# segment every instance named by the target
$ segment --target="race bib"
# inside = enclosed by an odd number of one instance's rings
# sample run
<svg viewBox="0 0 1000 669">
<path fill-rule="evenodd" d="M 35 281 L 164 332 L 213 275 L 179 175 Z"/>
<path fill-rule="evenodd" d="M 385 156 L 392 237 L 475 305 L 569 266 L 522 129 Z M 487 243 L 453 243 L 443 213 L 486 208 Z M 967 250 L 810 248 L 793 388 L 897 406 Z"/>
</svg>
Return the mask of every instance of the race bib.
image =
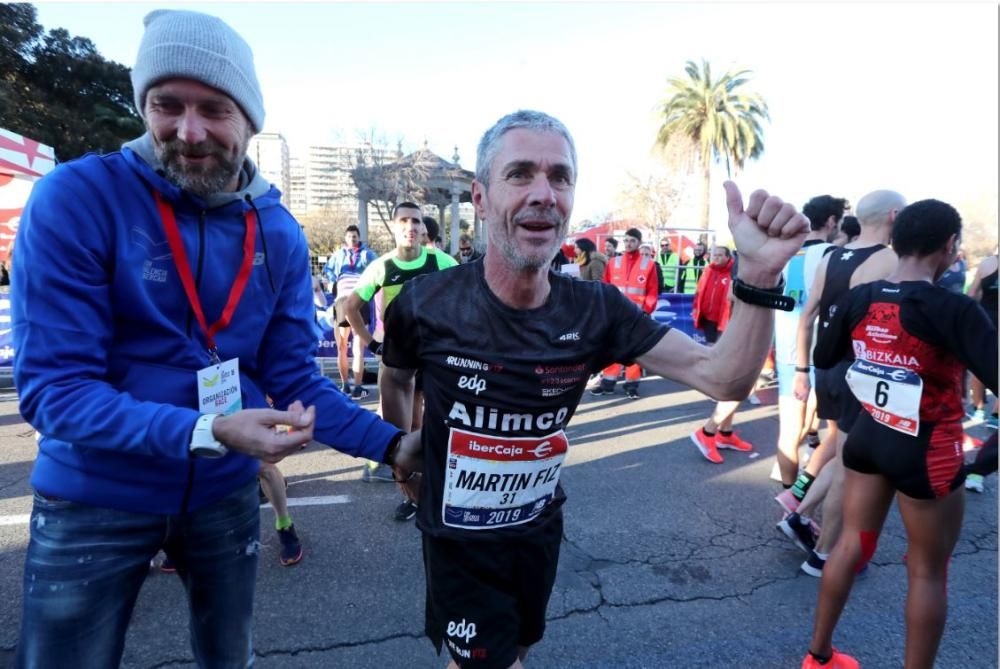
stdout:
<svg viewBox="0 0 1000 669">
<path fill-rule="evenodd" d="M 538 516 L 553 498 L 559 479 L 559 471 L 568 450 L 568 441 L 562 430 L 543 437 L 514 438 L 490 436 L 452 428 L 449 437 L 442 512 L 444 526 L 473 530 L 490 529 L 522 524 Z"/>
<path fill-rule="evenodd" d="M 234 358 L 224 362 L 198 370 L 197 375 L 199 402 L 199 411 L 203 414 L 221 414 L 228 415 L 234 413 L 242 408 L 242 401 L 238 358 Z"/>
<path fill-rule="evenodd" d="M 919 419 L 923 385 L 921 377 L 914 371 L 899 367 L 876 363 L 865 360 L 856 360 L 846 372 L 846 381 L 854 395 L 875 420 L 884 425 L 907 435 L 914 436 L 918 435 L 920 423 Z"/>
</svg>

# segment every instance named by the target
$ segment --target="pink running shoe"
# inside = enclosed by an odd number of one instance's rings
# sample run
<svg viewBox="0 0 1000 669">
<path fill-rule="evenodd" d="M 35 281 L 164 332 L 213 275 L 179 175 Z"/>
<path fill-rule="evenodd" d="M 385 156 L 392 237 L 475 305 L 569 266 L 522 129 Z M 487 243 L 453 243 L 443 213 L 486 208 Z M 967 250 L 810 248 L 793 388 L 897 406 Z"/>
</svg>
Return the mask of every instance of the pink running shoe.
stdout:
<svg viewBox="0 0 1000 669">
<path fill-rule="evenodd" d="M 837 651 L 834 647 L 832 657 L 826 664 L 822 664 L 813 657 L 811 653 L 807 653 L 800 669 L 860 669 L 860 663 L 852 657 Z"/>
<path fill-rule="evenodd" d="M 788 513 L 796 513 L 800 504 L 800 500 L 795 497 L 791 489 L 786 489 L 773 498 Z"/>
</svg>

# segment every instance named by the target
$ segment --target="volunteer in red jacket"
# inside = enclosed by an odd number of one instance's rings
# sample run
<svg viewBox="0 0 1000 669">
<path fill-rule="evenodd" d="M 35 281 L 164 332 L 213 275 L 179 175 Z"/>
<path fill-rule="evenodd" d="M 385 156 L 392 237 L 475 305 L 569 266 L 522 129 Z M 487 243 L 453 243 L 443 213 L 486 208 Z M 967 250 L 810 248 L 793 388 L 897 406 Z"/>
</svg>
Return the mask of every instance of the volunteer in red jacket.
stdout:
<svg viewBox="0 0 1000 669">
<path fill-rule="evenodd" d="M 604 282 L 614 285 L 631 301 L 636 304 L 647 314 L 652 313 L 656 306 L 659 293 L 659 282 L 655 262 L 652 258 L 643 256 L 639 251 L 643 235 L 637 228 L 631 228 L 626 231 L 624 241 L 625 252 L 609 260 L 605 269 Z M 600 385 L 590 391 L 592 395 L 598 396 L 613 393 L 616 382 L 623 366 L 619 363 L 614 363 L 603 370 Z M 624 389 L 627 397 L 634 400 L 640 398 L 637 389 L 642 372 L 639 364 L 634 363 L 625 367 L 625 378 Z"/>
<path fill-rule="evenodd" d="M 730 317 L 731 301 L 730 291 L 734 261 L 728 248 L 724 246 L 716 246 L 711 249 L 710 261 L 699 280 L 693 304 L 692 319 L 696 328 L 703 330 L 707 343 L 715 343 L 720 334 L 724 331 Z"/>
</svg>

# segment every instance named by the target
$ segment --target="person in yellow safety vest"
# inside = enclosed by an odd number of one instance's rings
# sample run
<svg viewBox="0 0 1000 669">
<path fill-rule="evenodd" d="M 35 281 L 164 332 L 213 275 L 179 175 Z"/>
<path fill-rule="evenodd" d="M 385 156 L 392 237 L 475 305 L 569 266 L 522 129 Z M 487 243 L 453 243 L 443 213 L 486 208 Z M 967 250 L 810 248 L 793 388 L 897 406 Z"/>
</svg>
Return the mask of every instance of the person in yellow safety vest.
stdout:
<svg viewBox="0 0 1000 669">
<path fill-rule="evenodd" d="M 683 264 L 685 266 L 680 271 L 680 278 L 678 290 L 677 292 L 687 294 L 695 294 L 697 290 L 697 285 L 707 261 L 706 259 L 707 249 L 704 243 L 698 242 L 694 247 L 694 254 L 688 261 Z"/>
<path fill-rule="evenodd" d="M 673 293 L 678 284 L 679 278 L 678 274 L 680 270 L 680 259 L 678 254 L 673 252 L 670 239 L 665 237 L 660 242 L 660 250 L 656 257 L 656 260 L 662 271 L 663 281 L 662 289 L 664 292 Z"/>
<path fill-rule="evenodd" d="M 637 228 L 631 228 L 626 231 L 624 239 L 624 253 L 609 260 L 605 270 L 604 281 L 617 287 L 630 300 L 648 314 L 653 312 L 656 306 L 660 289 L 655 262 L 652 257 L 642 255 L 639 250 L 642 234 Z M 600 385 L 590 391 L 592 395 L 613 394 L 615 385 L 622 367 L 621 363 L 614 363 L 603 370 Z M 641 366 L 634 362 L 626 367 L 624 390 L 629 399 L 639 399 L 637 390 L 641 373 Z"/>
</svg>

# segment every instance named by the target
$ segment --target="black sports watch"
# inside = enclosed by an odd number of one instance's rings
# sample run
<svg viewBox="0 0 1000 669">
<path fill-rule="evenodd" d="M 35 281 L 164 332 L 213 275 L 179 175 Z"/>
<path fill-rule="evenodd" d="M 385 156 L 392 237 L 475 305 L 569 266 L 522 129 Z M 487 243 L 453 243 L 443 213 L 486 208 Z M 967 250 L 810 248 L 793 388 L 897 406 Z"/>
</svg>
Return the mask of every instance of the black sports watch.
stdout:
<svg viewBox="0 0 1000 669">
<path fill-rule="evenodd" d="M 383 343 L 376 340 L 372 339 L 367 347 L 370 352 L 375 355 L 379 357 L 383 356 Z"/>
<path fill-rule="evenodd" d="M 793 311 L 795 304 L 795 299 L 784 295 L 785 283 L 783 275 L 779 281 L 778 285 L 772 288 L 759 288 L 746 283 L 737 277 L 733 281 L 733 296 L 746 303 L 757 306 L 784 311 Z"/>
</svg>

